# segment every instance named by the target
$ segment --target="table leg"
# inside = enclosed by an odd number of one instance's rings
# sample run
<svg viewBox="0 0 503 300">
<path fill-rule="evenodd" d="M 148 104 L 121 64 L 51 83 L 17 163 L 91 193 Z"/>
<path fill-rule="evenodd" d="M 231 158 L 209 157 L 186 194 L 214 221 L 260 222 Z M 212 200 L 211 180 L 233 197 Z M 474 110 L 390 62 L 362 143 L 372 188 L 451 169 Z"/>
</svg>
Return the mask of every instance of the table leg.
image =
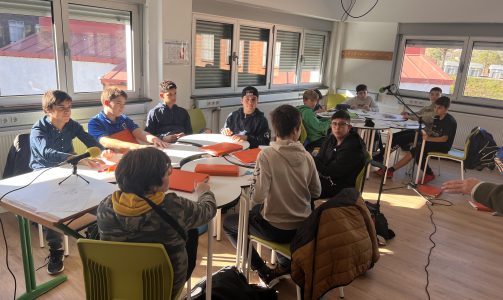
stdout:
<svg viewBox="0 0 503 300">
<path fill-rule="evenodd" d="M 370 144 L 369 150 L 370 158 L 372 161 L 373 157 L 373 150 L 375 138 L 375 130 L 371 130 L 370 135 Z M 371 168 L 371 165 L 369 165 L 367 169 L 366 179 L 367 179 L 368 181 L 370 172 Z"/>
<path fill-rule="evenodd" d="M 241 259 L 244 259 L 241 257 L 242 251 L 242 237 L 241 233 L 242 233 L 244 210 L 245 201 L 245 197 L 241 196 L 239 204 L 238 221 L 238 233 L 236 251 L 236 266 L 239 270 L 241 263 Z"/>
<path fill-rule="evenodd" d="M 67 275 L 61 275 L 47 282 L 37 286 L 36 281 L 31 244 L 31 237 L 29 221 L 25 218 L 21 216 L 17 216 L 19 225 L 21 245 L 22 256 L 25 279 L 26 292 L 17 299 L 35 299 L 67 280 Z"/>
<path fill-rule="evenodd" d="M 390 157 L 392 144 L 393 134 L 391 127 L 388 130 L 388 139 L 386 149 L 385 162 L 386 168 L 387 166 L 386 172 L 384 175 L 384 179 L 383 184 L 386 185 L 387 169 L 392 166 L 390 166 Z"/>
<path fill-rule="evenodd" d="M 209 222 L 208 225 L 208 234 L 207 232 L 208 240 L 208 246 L 207 261 L 206 292 L 206 300 L 211 300 L 212 290 L 212 266 L 213 244 L 213 240 L 212 236 L 214 228 L 213 227 L 213 222 Z"/>
</svg>

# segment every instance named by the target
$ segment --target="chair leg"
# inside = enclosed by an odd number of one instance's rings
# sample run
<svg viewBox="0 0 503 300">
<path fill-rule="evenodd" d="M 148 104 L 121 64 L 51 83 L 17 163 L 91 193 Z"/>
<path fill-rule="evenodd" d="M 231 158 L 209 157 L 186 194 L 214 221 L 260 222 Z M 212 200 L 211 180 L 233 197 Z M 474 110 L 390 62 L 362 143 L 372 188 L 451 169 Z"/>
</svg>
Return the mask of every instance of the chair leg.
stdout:
<svg viewBox="0 0 503 300">
<path fill-rule="evenodd" d="M 296 292 L 297 300 L 301 300 L 302 298 L 301 289 L 297 284 L 296 287 Z"/>
<path fill-rule="evenodd" d="M 461 165 L 460 163 L 461 171 L 461 179 L 464 180 L 464 161 L 460 161 Z"/>
<path fill-rule="evenodd" d="M 222 222 L 222 213 L 221 209 L 219 209 L 217 210 L 216 219 L 216 237 L 217 241 L 219 241 L 221 240 Z"/>
<path fill-rule="evenodd" d="M 277 258 L 276 253 L 276 251 L 272 250 L 271 251 L 271 259 L 270 263 L 273 265 L 277 264 L 276 263 Z"/>
<path fill-rule="evenodd" d="M 64 235 L 64 254 L 65 256 L 69 256 L 69 252 L 68 237 L 67 235 Z"/>
<path fill-rule="evenodd" d="M 438 176 L 440 176 L 440 165 L 441 159 L 442 158 L 438 157 Z"/>
<path fill-rule="evenodd" d="M 44 238 L 43 229 L 42 225 L 38 224 L 39 240 L 39 242 L 40 248 L 44 248 L 45 244 L 44 246 Z"/>
<path fill-rule="evenodd" d="M 428 164 L 429 160 L 431 156 L 428 155 L 424 166 L 424 169 L 422 177 L 421 184 L 425 183 L 424 182 L 424 178 L 426 173 L 426 167 Z"/>
<path fill-rule="evenodd" d="M 244 272 L 244 274 L 249 283 L 250 280 L 249 275 L 251 267 L 251 260 L 253 245 L 252 247 L 252 242 L 253 241 L 249 240 L 248 251 L 247 263 Z M 258 246 L 258 243 L 257 244 Z"/>
<path fill-rule="evenodd" d="M 217 227 L 217 223 L 218 211 L 220 209 L 217 209 L 217 213 L 215 217 L 214 217 L 212 221 L 213 223 L 213 228 L 216 228 Z M 213 232 L 212 236 L 215 237 L 217 236 L 217 230 L 213 230 Z"/>
<path fill-rule="evenodd" d="M 339 295 L 340 299 L 344 299 L 344 292 L 343 287 L 339 287 Z"/>
</svg>

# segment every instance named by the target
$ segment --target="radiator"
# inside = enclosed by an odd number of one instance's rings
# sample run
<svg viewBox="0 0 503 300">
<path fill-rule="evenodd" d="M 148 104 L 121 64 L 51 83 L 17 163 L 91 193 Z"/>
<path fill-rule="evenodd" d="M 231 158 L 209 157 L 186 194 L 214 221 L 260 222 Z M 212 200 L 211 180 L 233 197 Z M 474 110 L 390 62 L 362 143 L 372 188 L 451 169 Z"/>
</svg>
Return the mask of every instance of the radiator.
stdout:
<svg viewBox="0 0 503 300">
<path fill-rule="evenodd" d="M 463 149 L 467 138 L 473 128 L 478 126 L 486 130 L 492 134 L 498 146 L 503 146 L 503 132 L 501 129 L 503 124 L 503 120 L 499 118 L 482 116 L 470 114 L 455 112 L 448 112 L 454 116 L 457 122 L 457 129 L 456 136 L 454 142 L 453 147 L 459 149 Z"/>
<path fill-rule="evenodd" d="M 29 133 L 31 129 L 22 129 L 20 130 L 14 130 L 10 131 L 0 132 L 0 179 L 3 175 L 3 171 L 5 167 L 6 162 L 8 153 L 10 148 L 13 144 L 14 138 L 19 134 L 25 133 Z M 74 138 L 73 143 L 74 149 L 77 154 L 84 153 L 87 148 L 80 140 Z M 146 115 L 133 115 L 129 117 L 131 117 L 135 123 L 139 125 L 141 129 L 144 128 L 145 120 Z M 87 129 L 87 123 L 79 121 L 82 125 L 86 131 Z"/>
</svg>

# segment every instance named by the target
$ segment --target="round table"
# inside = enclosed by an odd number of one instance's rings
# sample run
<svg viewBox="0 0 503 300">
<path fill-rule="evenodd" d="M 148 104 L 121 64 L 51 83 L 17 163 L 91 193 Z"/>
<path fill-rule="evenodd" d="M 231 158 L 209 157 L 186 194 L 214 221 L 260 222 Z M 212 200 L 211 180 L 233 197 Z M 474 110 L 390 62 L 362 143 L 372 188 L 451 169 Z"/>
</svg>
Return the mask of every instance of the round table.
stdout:
<svg viewBox="0 0 503 300">
<path fill-rule="evenodd" d="M 171 160 L 171 164 L 174 168 L 178 168 L 182 166 L 185 162 L 190 160 L 195 159 L 207 153 L 199 148 L 193 145 L 186 144 L 180 143 L 171 144 L 166 148 L 161 150 L 168 155 Z"/>
<path fill-rule="evenodd" d="M 204 133 L 206 134 L 194 134 L 181 137 L 178 141 L 180 143 L 185 143 L 192 144 L 195 146 L 203 146 L 212 145 L 223 142 L 239 144 L 243 146 L 243 149 L 248 149 L 250 145 L 248 141 L 237 141 L 233 140 L 230 136 L 226 136 L 221 134 L 210 134 Z"/>
</svg>

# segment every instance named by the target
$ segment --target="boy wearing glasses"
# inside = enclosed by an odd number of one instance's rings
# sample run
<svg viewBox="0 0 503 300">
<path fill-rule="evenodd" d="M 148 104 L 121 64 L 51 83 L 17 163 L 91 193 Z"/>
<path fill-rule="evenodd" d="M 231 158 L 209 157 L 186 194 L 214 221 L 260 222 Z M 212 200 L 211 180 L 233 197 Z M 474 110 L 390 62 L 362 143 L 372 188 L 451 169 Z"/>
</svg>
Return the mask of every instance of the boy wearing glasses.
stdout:
<svg viewBox="0 0 503 300">
<path fill-rule="evenodd" d="M 250 145 L 250 148 L 256 148 L 260 145 L 269 145 L 270 139 L 270 131 L 267 120 L 264 115 L 257 107 L 259 94 L 257 89 L 251 86 L 247 86 L 242 91 L 241 103 L 243 107 L 229 114 L 221 131 L 221 134 L 232 137 L 232 139 L 239 141 L 248 141 Z"/>
<path fill-rule="evenodd" d="M 117 151 L 125 151 L 133 149 L 145 148 L 149 145 L 141 145 L 137 143 L 141 141 L 148 144 L 152 144 L 157 147 L 166 148 L 168 144 L 159 138 L 143 130 L 128 117 L 123 114 L 127 98 L 127 94 L 121 89 L 114 87 L 109 87 L 104 90 L 101 95 L 101 102 L 103 106 L 103 110 L 90 120 L 88 126 L 89 133 L 103 146 Z"/>
<path fill-rule="evenodd" d="M 316 165 L 320 179 L 322 188 L 322 192 L 320 198 L 328 198 L 333 196 L 343 189 L 349 187 L 354 187 L 357 175 L 364 166 L 366 146 L 361 138 L 355 131 L 351 130 L 350 115 L 345 110 L 338 110 L 332 115 L 330 124 L 332 131 L 330 135 L 326 137 L 318 154 L 315 158 Z"/>
<path fill-rule="evenodd" d="M 88 147 L 97 147 L 103 150 L 103 147 L 91 136 L 87 133 L 79 123 L 71 119 L 72 98 L 66 92 L 58 90 L 49 90 L 42 96 L 42 108 L 46 115 L 34 124 L 31 130 L 30 137 L 30 144 L 31 158 L 29 164 L 30 168 L 34 170 L 56 166 L 61 163 L 71 158 L 74 154 L 74 150 L 72 140 L 76 137 Z M 56 275 L 64 270 L 62 243 L 63 238 L 62 234 L 52 230 L 44 230 L 50 253 L 48 258 L 47 271 L 50 275 Z M 96 168 L 103 166 L 103 163 L 99 160 L 83 159 L 80 163 Z"/>
<path fill-rule="evenodd" d="M 160 83 L 160 95 L 162 102 L 158 104 L 152 109 L 148 113 L 145 131 L 146 131 L 160 138 L 164 141 L 170 143 L 174 143 L 181 137 L 185 135 L 192 134 L 192 129 L 190 117 L 187 111 L 183 108 L 176 105 L 177 85 L 172 81 L 164 81 Z"/>
</svg>

